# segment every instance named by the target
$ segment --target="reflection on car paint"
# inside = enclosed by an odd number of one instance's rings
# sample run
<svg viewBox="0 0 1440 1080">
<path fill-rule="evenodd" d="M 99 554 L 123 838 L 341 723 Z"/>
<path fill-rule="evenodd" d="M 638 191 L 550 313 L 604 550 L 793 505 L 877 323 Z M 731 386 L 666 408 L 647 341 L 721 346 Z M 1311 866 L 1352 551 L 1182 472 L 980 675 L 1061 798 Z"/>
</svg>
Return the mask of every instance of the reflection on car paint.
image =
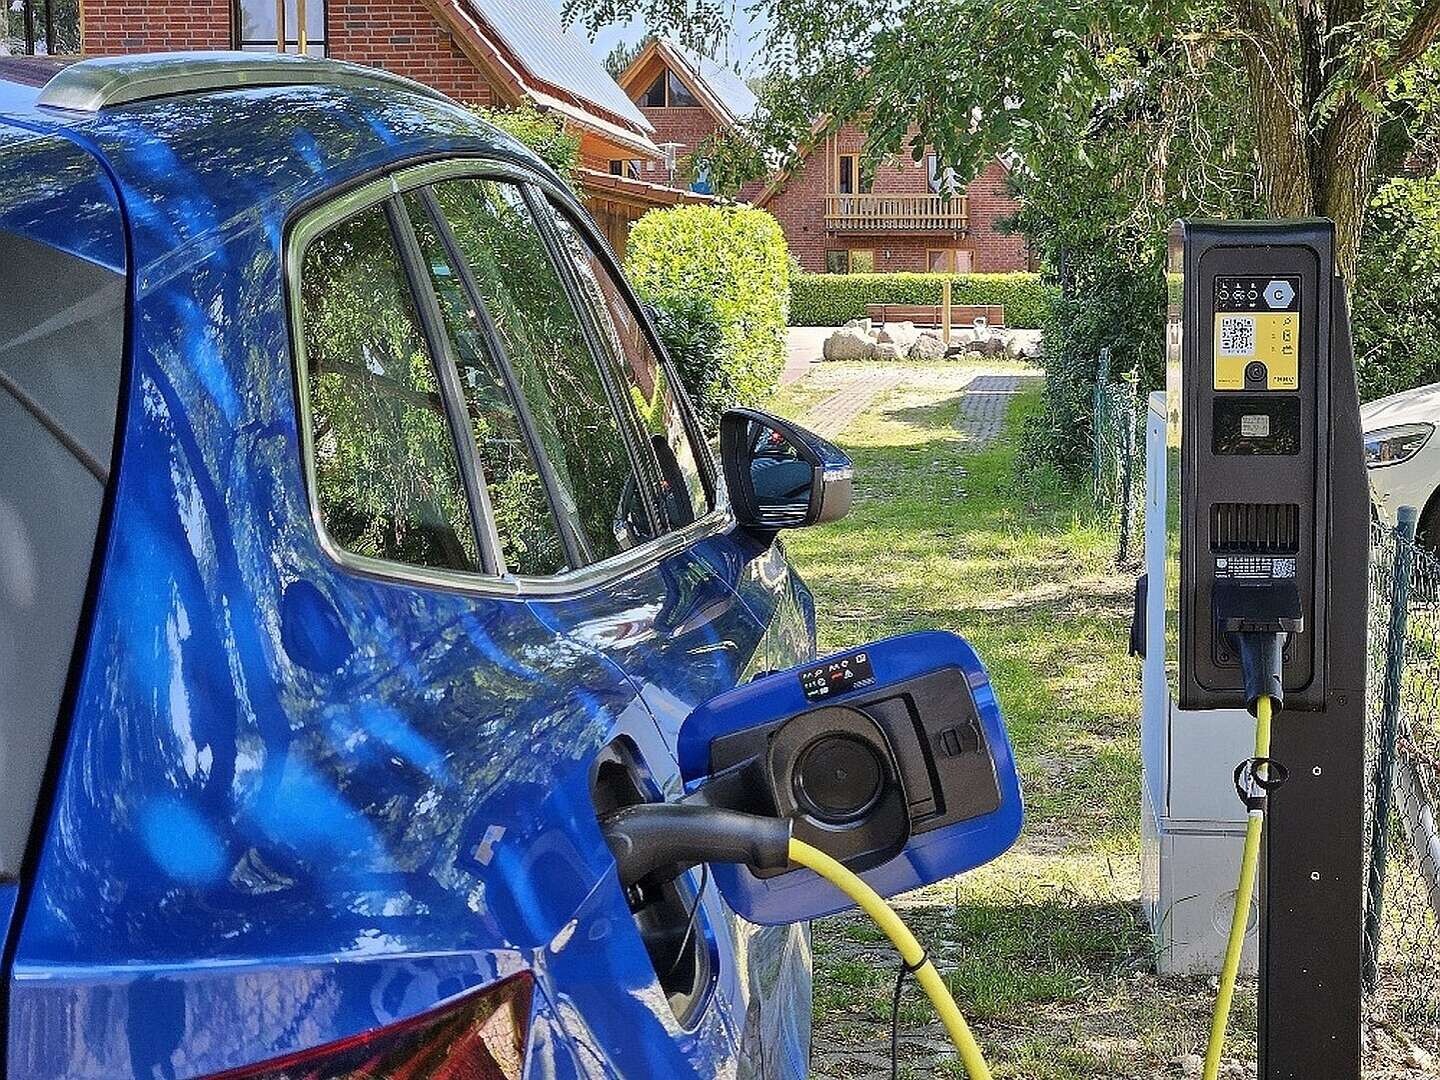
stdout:
<svg viewBox="0 0 1440 1080">
<path fill-rule="evenodd" d="M 594 821 L 585 766 L 598 747 L 624 732 L 673 786 L 673 735 L 681 711 L 801 644 L 766 631 L 793 585 L 742 537 L 718 537 L 583 600 L 529 603 L 374 581 L 343 572 L 319 550 L 304 497 L 281 282 L 282 216 L 313 196 L 403 158 L 494 150 L 495 140 L 463 109 L 371 91 L 304 87 L 227 93 L 138 106 L 74 123 L 74 137 L 105 154 L 127 203 L 136 274 L 131 385 L 111 531 L 57 792 L 15 954 L 8 1040 L 11 1076 L 79 1078 L 215 1072 L 363 1031 L 529 967 L 538 981 L 532 1069 L 552 1076 L 733 1076 L 743 1036 L 729 1014 L 767 1013 L 788 1076 L 802 1073 L 809 999 L 785 983 L 786 951 L 804 948 L 803 932 L 761 933 L 737 926 L 711 888 L 704 903 L 712 924 L 725 926 L 716 999 L 691 1032 L 677 1030 L 646 958 Z"/>
</svg>

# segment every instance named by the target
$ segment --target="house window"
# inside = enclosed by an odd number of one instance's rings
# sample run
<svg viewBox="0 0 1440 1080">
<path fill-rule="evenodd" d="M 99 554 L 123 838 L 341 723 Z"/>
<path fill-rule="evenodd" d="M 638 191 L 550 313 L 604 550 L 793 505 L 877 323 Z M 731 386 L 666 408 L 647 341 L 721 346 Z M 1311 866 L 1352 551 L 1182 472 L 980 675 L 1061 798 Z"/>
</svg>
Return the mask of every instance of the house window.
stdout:
<svg viewBox="0 0 1440 1080">
<path fill-rule="evenodd" d="M 856 273 L 873 273 L 875 269 L 875 255 L 873 249 L 832 249 L 826 251 L 826 272 L 835 274 Z"/>
<path fill-rule="evenodd" d="M 639 104 L 645 107 L 662 108 L 666 106 L 666 87 L 667 73 L 661 73 L 649 86 L 639 100 Z"/>
<path fill-rule="evenodd" d="M 929 271 L 933 273 L 970 273 L 973 268 L 973 253 L 970 249 L 955 248 L 927 249 L 927 262 Z"/>
<path fill-rule="evenodd" d="M 235 43 L 238 48 L 248 51 L 277 51 L 281 36 L 276 24 L 276 3 L 272 0 L 235 0 L 233 19 Z M 322 58 L 326 52 L 327 0 L 286 0 L 283 31 L 285 52 L 298 53 L 299 47 L 300 7 L 303 2 L 306 54 Z"/>
<path fill-rule="evenodd" d="M 837 189 L 839 194 L 870 193 L 873 187 L 873 173 L 863 168 L 858 154 L 839 154 L 837 160 Z"/>
<path fill-rule="evenodd" d="M 673 107 L 698 108 L 700 103 L 686 86 L 672 70 L 668 75 L 667 85 L 668 97 L 668 106 Z"/>
<path fill-rule="evenodd" d="M 652 82 L 638 101 L 641 106 L 654 108 L 677 107 L 695 108 L 701 105 L 690 90 L 673 71 L 667 69 Z"/>
<path fill-rule="evenodd" d="M 609 163 L 609 174 L 616 176 L 622 176 L 634 179 L 641 179 L 641 164 L 639 160 L 611 159 Z"/>
</svg>

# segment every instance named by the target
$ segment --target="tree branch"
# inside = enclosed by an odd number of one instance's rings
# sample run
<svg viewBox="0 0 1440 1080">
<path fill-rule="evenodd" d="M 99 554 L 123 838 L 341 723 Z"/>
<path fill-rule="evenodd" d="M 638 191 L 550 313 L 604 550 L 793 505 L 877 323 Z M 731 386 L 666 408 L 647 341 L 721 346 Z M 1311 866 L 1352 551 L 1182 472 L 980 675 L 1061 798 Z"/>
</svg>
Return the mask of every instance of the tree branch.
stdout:
<svg viewBox="0 0 1440 1080">
<path fill-rule="evenodd" d="M 1418 61 L 1435 41 L 1440 32 L 1440 0 L 1426 0 L 1417 12 L 1408 28 L 1397 44 L 1392 61 L 1379 72 L 1378 86 Z"/>
</svg>

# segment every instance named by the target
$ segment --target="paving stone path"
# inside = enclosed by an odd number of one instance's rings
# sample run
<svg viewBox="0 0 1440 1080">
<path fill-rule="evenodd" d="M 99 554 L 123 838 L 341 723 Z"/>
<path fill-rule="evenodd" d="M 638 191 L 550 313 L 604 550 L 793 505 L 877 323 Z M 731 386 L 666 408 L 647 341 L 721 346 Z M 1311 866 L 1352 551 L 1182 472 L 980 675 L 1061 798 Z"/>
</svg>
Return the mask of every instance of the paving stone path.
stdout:
<svg viewBox="0 0 1440 1080">
<path fill-rule="evenodd" d="M 957 368 L 955 389 L 964 393 L 955 425 L 975 447 L 983 446 L 1002 432 L 1007 412 L 1016 395 L 1043 379 L 1043 374 L 978 368 Z M 828 439 L 835 439 L 878 398 L 902 383 L 905 377 L 904 368 L 878 366 L 873 370 L 859 370 L 833 393 L 811 408 L 801 422 L 807 427 Z"/>
<path fill-rule="evenodd" d="M 1043 375 L 1012 372 L 987 373 L 978 370 L 967 384 L 955 424 L 974 446 L 982 446 L 1001 434 L 1009 408 L 1016 396 L 1043 379 Z"/>
<path fill-rule="evenodd" d="M 879 397 L 900 384 L 904 372 L 893 367 L 878 367 L 873 371 L 862 371 L 812 408 L 803 421 L 804 425 L 827 439 L 834 439 Z"/>
</svg>

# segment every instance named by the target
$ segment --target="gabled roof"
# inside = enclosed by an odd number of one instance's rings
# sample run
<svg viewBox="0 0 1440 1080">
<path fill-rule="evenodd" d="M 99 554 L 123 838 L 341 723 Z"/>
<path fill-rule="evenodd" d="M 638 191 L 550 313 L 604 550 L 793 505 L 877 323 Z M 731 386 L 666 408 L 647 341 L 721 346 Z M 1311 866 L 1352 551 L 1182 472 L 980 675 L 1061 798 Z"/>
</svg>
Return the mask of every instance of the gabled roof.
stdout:
<svg viewBox="0 0 1440 1080">
<path fill-rule="evenodd" d="M 513 101 L 529 100 L 543 108 L 551 109 L 609 139 L 622 142 L 649 158 L 663 156 L 650 137 L 655 129 L 579 37 L 563 26 L 556 11 L 547 3 L 521 0 L 425 0 L 452 31 L 464 51 L 482 65 Z"/>
<path fill-rule="evenodd" d="M 678 43 L 654 37 L 618 78 L 618 85 L 629 95 L 645 88 L 635 85 L 656 57 L 679 77 L 709 111 L 721 122 L 732 127 L 753 117 L 758 106 L 756 95 L 735 71 L 715 58 L 704 56 Z"/>
</svg>

